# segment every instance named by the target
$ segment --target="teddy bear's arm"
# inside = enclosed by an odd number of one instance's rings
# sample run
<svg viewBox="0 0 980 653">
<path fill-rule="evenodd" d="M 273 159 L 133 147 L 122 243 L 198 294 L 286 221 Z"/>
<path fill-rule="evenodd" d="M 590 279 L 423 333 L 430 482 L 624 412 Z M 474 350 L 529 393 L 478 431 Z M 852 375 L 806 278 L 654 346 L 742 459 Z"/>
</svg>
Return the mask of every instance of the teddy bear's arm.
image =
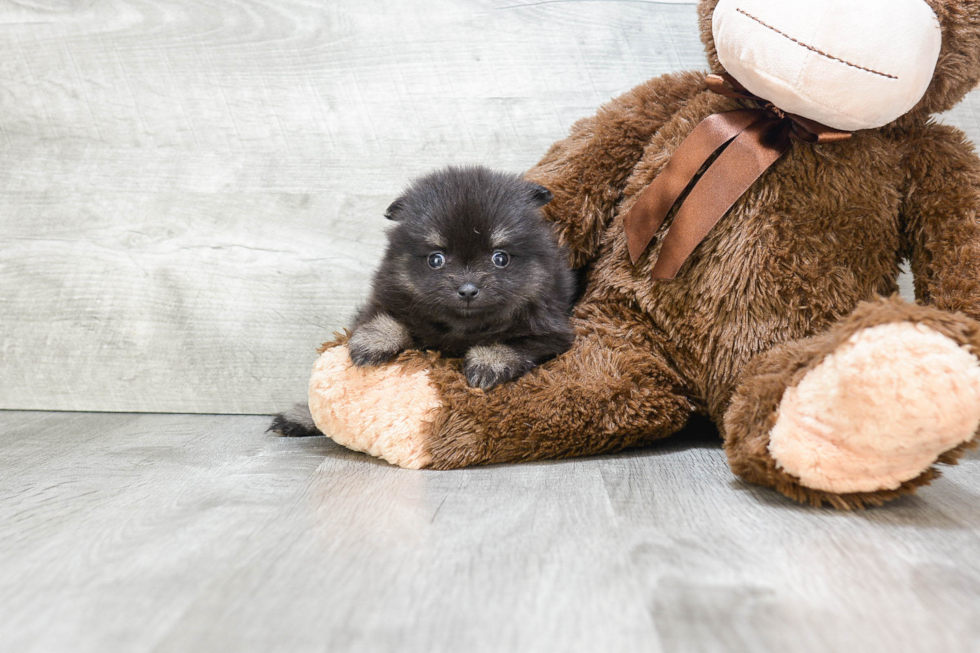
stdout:
<svg viewBox="0 0 980 653">
<path fill-rule="evenodd" d="M 906 159 L 908 186 L 903 213 L 906 223 L 908 244 L 917 300 L 947 311 L 960 312 L 975 319 L 980 319 L 980 161 L 965 134 L 949 126 L 930 125 L 909 143 L 909 153 Z"/>
<path fill-rule="evenodd" d="M 693 410 L 687 386 L 665 353 L 672 346 L 639 309 L 622 296 L 603 292 L 602 298 L 587 294 L 576 307 L 572 323 L 577 337 L 567 351 L 522 376 L 486 391 L 471 386 L 460 372 L 458 362 L 426 351 L 408 350 L 391 364 L 367 368 L 351 365 L 343 337 L 326 346 L 311 375 L 309 405 L 316 426 L 336 442 L 403 467 L 448 469 L 474 465 L 590 455 L 640 446 L 675 433 L 687 422 Z M 490 359 L 499 358 L 500 351 L 480 354 Z"/>
<path fill-rule="evenodd" d="M 527 178 L 548 188 L 554 195 L 554 200 L 543 209 L 547 217 L 556 224 L 561 243 L 569 249 L 573 267 L 582 267 L 595 257 L 606 225 L 610 222 L 628 179 L 650 139 L 680 107 L 703 88 L 704 74 L 684 72 L 664 75 L 646 82 L 602 107 L 595 116 L 578 121 L 567 138 L 553 145 L 541 161 L 527 173 Z"/>
</svg>

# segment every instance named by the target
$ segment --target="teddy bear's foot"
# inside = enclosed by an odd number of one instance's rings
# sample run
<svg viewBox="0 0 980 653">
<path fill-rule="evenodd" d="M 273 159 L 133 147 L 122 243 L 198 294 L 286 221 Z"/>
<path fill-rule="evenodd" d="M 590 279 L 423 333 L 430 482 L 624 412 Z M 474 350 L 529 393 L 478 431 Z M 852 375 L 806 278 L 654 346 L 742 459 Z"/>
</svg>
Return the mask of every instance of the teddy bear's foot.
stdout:
<svg viewBox="0 0 980 653">
<path fill-rule="evenodd" d="M 829 332 L 807 340 L 791 342 L 760 356 L 747 370 L 724 418 L 726 449 L 732 469 L 747 480 L 768 485 L 797 500 L 846 508 L 879 503 L 913 491 L 937 476 L 936 462 L 953 463 L 973 441 L 980 425 L 980 362 L 975 353 L 980 343 L 977 324 L 968 318 L 892 299 L 862 305 L 854 314 Z"/>
<path fill-rule="evenodd" d="M 972 439 L 980 424 L 980 360 L 951 339 L 922 324 L 904 323 L 884 324 L 859 331 L 804 376 L 797 386 L 787 389 L 779 405 L 778 416 L 769 436 L 769 452 L 779 468 L 798 478 L 805 487 L 841 494 L 893 490 L 924 473 L 942 454 Z"/>
<path fill-rule="evenodd" d="M 426 467 L 431 459 L 426 443 L 441 412 L 442 404 L 435 386 L 431 383 L 427 369 L 410 355 L 405 355 L 397 362 L 378 367 L 358 367 L 353 364 L 346 346 L 338 345 L 326 349 L 316 362 L 309 389 L 309 406 L 317 427 L 339 444 L 354 450 L 364 452 L 398 466 L 415 469 Z"/>
</svg>

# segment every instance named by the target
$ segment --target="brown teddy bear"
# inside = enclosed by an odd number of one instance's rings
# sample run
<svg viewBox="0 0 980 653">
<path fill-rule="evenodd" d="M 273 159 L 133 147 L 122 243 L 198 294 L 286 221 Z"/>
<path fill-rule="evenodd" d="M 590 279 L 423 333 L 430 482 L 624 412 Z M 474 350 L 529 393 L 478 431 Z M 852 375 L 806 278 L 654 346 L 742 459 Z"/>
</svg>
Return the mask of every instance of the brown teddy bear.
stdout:
<svg viewBox="0 0 980 653">
<path fill-rule="evenodd" d="M 587 267 L 586 289 L 574 312 L 575 343 L 569 351 L 518 379 L 487 392 L 467 386 L 458 362 L 411 350 L 386 366 L 356 369 L 349 361 L 343 337 L 325 346 L 310 381 L 310 408 L 316 424 L 338 442 L 403 467 L 437 469 L 596 454 L 649 444 L 677 432 L 697 413 L 718 425 L 733 473 L 801 501 L 850 509 L 899 497 L 936 478 L 935 463 L 952 463 L 973 443 L 980 421 L 980 162 L 963 132 L 934 123 L 930 116 L 950 109 L 980 82 L 980 0 L 829 0 L 817 3 L 776 0 L 702 0 L 698 11 L 712 77 L 698 71 L 666 75 L 643 84 L 574 126 L 569 137 L 555 145 L 526 177 L 555 193 L 546 210 L 577 267 Z M 918 304 L 894 298 L 902 261 L 911 261 Z"/>
</svg>

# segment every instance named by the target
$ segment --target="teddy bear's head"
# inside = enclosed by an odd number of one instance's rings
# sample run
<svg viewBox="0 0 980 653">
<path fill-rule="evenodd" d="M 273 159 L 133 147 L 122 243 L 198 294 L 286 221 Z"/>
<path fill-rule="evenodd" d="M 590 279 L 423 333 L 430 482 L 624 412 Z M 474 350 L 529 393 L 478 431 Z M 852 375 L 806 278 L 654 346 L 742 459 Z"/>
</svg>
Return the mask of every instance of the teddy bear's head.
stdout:
<svg viewBox="0 0 980 653">
<path fill-rule="evenodd" d="M 706 45 L 710 67 L 716 72 L 727 71 L 748 90 L 783 109 L 838 129 L 851 130 L 881 127 L 912 111 L 925 116 L 950 109 L 980 82 L 980 0 L 701 0 L 699 5 L 702 39 Z"/>
</svg>

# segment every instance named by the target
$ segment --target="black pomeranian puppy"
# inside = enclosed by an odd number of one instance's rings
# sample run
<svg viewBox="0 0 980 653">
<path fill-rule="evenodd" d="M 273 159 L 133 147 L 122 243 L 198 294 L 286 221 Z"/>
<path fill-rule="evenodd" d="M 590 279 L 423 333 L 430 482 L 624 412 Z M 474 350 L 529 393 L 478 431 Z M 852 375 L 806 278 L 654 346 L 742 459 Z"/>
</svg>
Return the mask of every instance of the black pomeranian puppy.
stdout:
<svg viewBox="0 0 980 653">
<path fill-rule="evenodd" d="M 569 349 L 573 339 L 569 317 L 575 294 L 575 279 L 566 254 L 556 243 L 551 227 L 542 217 L 539 210 L 553 198 L 551 192 L 516 175 L 497 172 L 482 167 L 450 168 L 420 178 L 390 206 L 385 216 L 397 224 L 388 233 L 388 249 L 373 281 L 370 301 L 357 315 L 348 346 L 352 361 L 359 366 L 382 364 L 408 348 L 435 349 L 449 356 L 464 358 L 464 372 L 470 386 L 487 389 L 521 376 L 536 365 Z"/>
<path fill-rule="evenodd" d="M 388 209 L 385 216 L 396 223 L 388 233 L 388 246 L 382 262 L 373 279 L 370 300 L 356 315 L 348 345 L 351 359 L 358 367 L 382 364 L 409 348 L 437 350 L 450 357 L 464 357 L 464 375 L 471 386 L 487 389 L 519 377 L 537 365 L 566 351 L 574 340 L 569 317 L 576 293 L 576 277 L 569 267 L 567 253 L 557 245 L 551 227 L 541 216 L 540 208 L 553 199 L 550 191 L 515 174 L 496 172 L 483 167 L 450 167 L 419 178 Z M 299 405 L 275 417 L 270 430 L 287 435 L 319 434 L 305 405 Z"/>
</svg>

